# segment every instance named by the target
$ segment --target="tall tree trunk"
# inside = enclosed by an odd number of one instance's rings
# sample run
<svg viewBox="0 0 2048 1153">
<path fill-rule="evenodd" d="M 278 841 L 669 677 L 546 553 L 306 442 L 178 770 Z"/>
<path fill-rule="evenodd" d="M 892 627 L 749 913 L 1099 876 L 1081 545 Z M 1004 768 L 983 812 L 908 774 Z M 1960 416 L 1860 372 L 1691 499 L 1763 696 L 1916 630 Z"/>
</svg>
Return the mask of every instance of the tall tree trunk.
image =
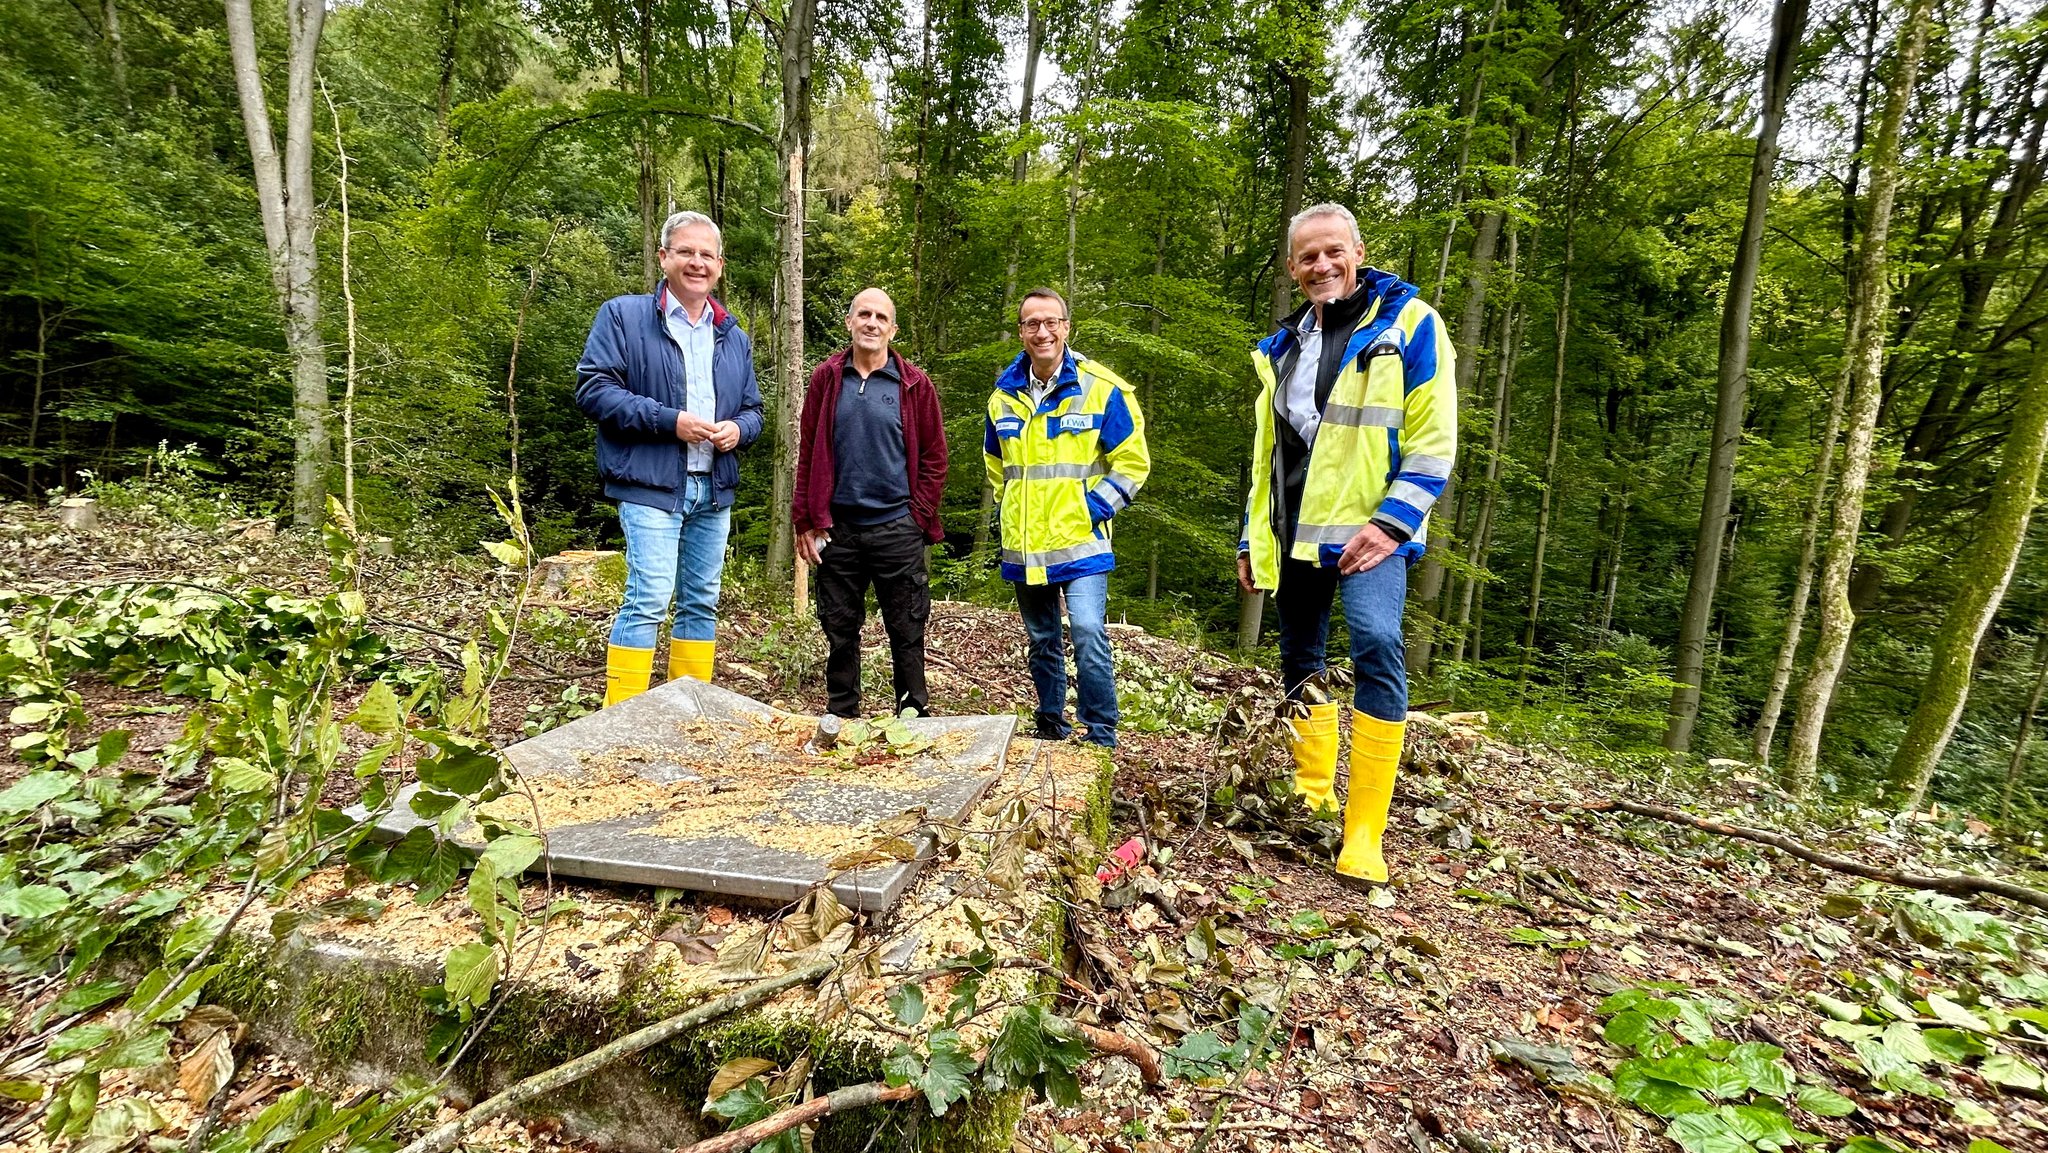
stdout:
<svg viewBox="0 0 2048 1153">
<path fill-rule="evenodd" d="M 1726 532 L 1737 456 L 1744 421 L 1755 288 L 1782 124 L 1808 11 L 1808 0 L 1779 0 L 1764 68 L 1762 118 L 1749 178 L 1746 212 L 1726 291 L 1720 335 L 1716 406 L 1704 495 L 1676 650 L 1675 674 L 1664 746 L 1675 753 L 1689 751 L 1699 710 L 1705 667 L 1705 643 L 1720 574 L 1720 542 Z"/>
<path fill-rule="evenodd" d="M 340 248 L 340 282 L 344 304 L 346 342 L 345 349 L 344 391 L 341 413 L 342 467 L 342 505 L 352 522 L 356 518 L 354 417 L 357 385 L 357 316 L 352 284 L 352 221 L 349 202 L 349 159 L 345 148 L 342 122 L 338 110 L 322 81 L 320 88 L 331 115 L 339 169 L 338 178 L 341 229 Z"/>
<path fill-rule="evenodd" d="M 1028 0 L 1025 68 L 1018 117 L 1019 141 L 1027 138 L 1032 124 L 1038 62 L 1042 52 L 1045 32 L 1044 14 L 1039 0 Z M 999 320 L 1002 342 L 1007 343 L 1014 335 L 1012 309 L 1019 290 L 1018 283 L 1025 232 L 1023 208 L 1019 205 L 1013 226 L 1006 272 L 1002 311 Z M 973 550 L 978 552 L 986 546 L 993 513 L 994 489 L 984 478 L 981 483 L 979 506 L 974 529 Z M 1021 144 L 1013 162 L 1012 189 L 1022 188 L 1029 176 L 1029 152 Z"/>
<path fill-rule="evenodd" d="M 1109 0 L 1097 0 L 1091 7 L 1090 49 L 1080 82 L 1075 109 L 1076 137 L 1068 178 L 1068 194 L 1066 219 L 1066 294 L 1070 311 L 1078 290 L 1078 214 L 1081 195 L 1081 175 L 1087 154 L 1088 130 L 1084 117 L 1093 93 L 1098 67 L 1104 10 Z"/>
<path fill-rule="evenodd" d="M 661 278 L 656 249 L 666 243 L 666 237 L 657 237 L 659 223 L 656 219 L 655 165 L 652 116 L 644 112 L 639 117 L 635 143 L 637 170 L 636 188 L 642 236 L 643 284 L 651 288 Z M 644 106 L 651 97 L 651 76 L 653 41 L 653 0 L 635 0 L 638 22 L 638 53 L 637 92 Z"/>
<path fill-rule="evenodd" d="M 1288 138 L 1282 202 L 1275 248 L 1277 254 L 1270 300 L 1270 324 L 1275 327 L 1292 309 L 1294 287 L 1287 273 L 1287 228 L 1292 219 L 1303 208 L 1308 158 L 1311 66 L 1305 59 L 1295 55 L 1279 62 L 1288 92 Z M 1239 592 L 1238 648 L 1247 651 L 1258 646 L 1263 621 L 1265 594 L 1262 590 Z M 1293 24 L 1300 25 L 1308 5 L 1297 0 L 1284 6 Z M 1250 403 L 1257 404 L 1256 389 Z"/>
<path fill-rule="evenodd" d="M 2044 696 L 2048 696 L 2048 620 L 2044 620 L 2036 644 L 2035 658 L 2037 669 L 2034 685 L 2021 715 L 2012 756 L 2009 762 L 2001 795 L 2000 818 L 2002 822 L 2010 819 L 2012 798 L 2018 780 L 2024 767 L 2029 739 Z"/>
<path fill-rule="evenodd" d="M 461 0 L 445 0 L 446 20 L 441 48 L 436 92 L 437 122 L 437 134 L 441 139 L 446 140 L 459 47 L 463 13 Z"/>
<path fill-rule="evenodd" d="M 1491 41 L 1504 6 L 1504 0 L 1495 0 L 1478 53 L 1478 62 L 1469 98 L 1465 106 L 1461 130 L 1459 151 L 1452 175 L 1452 198 L 1430 301 L 1432 308 L 1440 308 L 1454 240 L 1458 230 L 1458 216 L 1463 203 L 1464 185 L 1470 160 L 1471 145 L 1485 88 L 1488 59 L 1492 46 Z"/>
<path fill-rule="evenodd" d="M 1026 53 L 1017 123 L 1020 145 L 1013 162 L 1011 187 L 1021 189 L 1028 177 L 1030 153 L 1021 142 L 1028 138 L 1032 124 L 1038 62 L 1042 52 L 1045 30 L 1044 12 L 1038 0 L 1027 0 Z M 1006 342 L 1013 336 L 1011 310 L 1019 289 L 1018 282 L 1024 236 L 1024 213 L 1022 205 L 1017 205 L 1007 264 L 1000 326 L 1002 339 Z M 984 490 L 984 504 L 990 500 L 991 490 Z"/>
<path fill-rule="evenodd" d="M 780 379 L 768 564 L 769 572 L 777 577 L 789 572 L 793 557 L 791 502 L 799 440 L 799 422 L 805 385 L 804 284 L 805 171 L 811 132 L 811 90 L 816 18 L 819 0 L 791 0 L 779 37 L 783 109 L 778 145 L 784 178 L 781 221 L 779 226 L 781 255 L 777 352 Z"/>
<path fill-rule="evenodd" d="M 1539 512 L 1526 617 L 1522 636 L 1519 683 L 1525 693 L 1535 642 L 1540 613 L 1552 511 L 1555 501 L 1556 467 L 1560 444 L 1575 255 L 1576 219 L 1578 196 L 1579 100 L 1582 88 L 1582 74 L 1575 55 L 1567 94 L 1563 232 L 1558 299 L 1554 320 L 1555 346 L 1549 433 L 1540 484 Z"/>
<path fill-rule="evenodd" d="M 1860 244 L 1854 303 L 1861 321 L 1854 326 L 1856 345 L 1845 350 L 1853 365 L 1842 473 L 1823 562 L 1819 593 L 1821 619 L 1811 671 L 1803 688 L 1782 774 L 1783 786 L 1797 797 L 1809 794 L 1815 782 L 1821 734 L 1845 659 L 1855 618 L 1849 592 L 1881 398 L 1885 321 L 1890 305 L 1890 284 L 1887 275 L 1887 247 L 1899 170 L 1899 140 L 1932 17 L 1933 0 L 1910 0 L 1898 59 L 1889 83 L 1876 137 L 1869 151 L 1870 188 L 1867 221 Z"/>
<path fill-rule="evenodd" d="M 263 89 L 251 0 L 225 0 L 226 21 L 238 96 L 251 159 L 274 288 L 283 318 L 287 347 L 293 359 L 294 435 L 293 510 L 296 527 L 314 530 L 324 521 L 327 475 L 332 453 L 327 430 L 328 388 L 325 349 L 319 331 L 319 292 L 312 174 L 314 74 L 326 9 L 320 0 L 287 0 L 288 50 L 285 150 L 280 161 Z"/>
<path fill-rule="evenodd" d="M 1840 378 L 1833 389 L 1813 487 L 1802 522 L 1801 549 L 1796 571 L 1794 589 L 1788 604 L 1785 632 L 1774 663 L 1772 677 L 1753 736 L 1752 755 L 1757 765 L 1769 765 L 1771 748 L 1796 659 L 1810 600 L 1818 541 L 1818 528 L 1825 511 L 1850 375 L 1850 363 L 1845 359 Z M 1852 310 L 1850 341 L 1854 340 L 1853 324 L 1857 321 Z"/>
<path fill-rule="evenodd" d="M 1977 538 L 1957 563 L 1962 567 L 1958 590 L 1933 641 L 1931 666 L 1917 705 L 1890 766 L 1890 790 L 1906 812 L 1920 807 L 1940 758 L 1963 711 L 1978 650 L 2017 567 L 2031 515 L 2044 453 L 2048 453 L 2048 356 L 2037 356 L 2031 377 L 2020 395 L 1985 512 L 1979 517 Z"/>
<path fill-rule="evenodd" d="M 1509 429 L 1511 387 L 1519 351 L 1523 310 L 1517 297 L 1511 296 L 1502 312 L 1501 337 L 1496 355 L 1494 386 L 1486 453 L 1480 487 L 1477 519 L 1466 542 L 1467 575 L 1461 582 L 1451 629 L 1456 637 L 1452 661 L 1463 661 L 1473 625 L 1477 593 L 1484 580 L 1499 492 L 1500 471 Z M 1507 276 L 1511 284 L 1518 284 L 1519 230 L 1512 222 L 1508 230 Z M 1475 654 L 1478 647 L 1475 640 L 1472 647 Z"/>
<path fill-rule="evenodd" d="M 133 113 L 133 106 L 128 83 L 127 66 L 117 0 L 102 0 L 102 36 L 108 55 L 110 78 L 117 97 L 124 111 Z"/>
</svg>

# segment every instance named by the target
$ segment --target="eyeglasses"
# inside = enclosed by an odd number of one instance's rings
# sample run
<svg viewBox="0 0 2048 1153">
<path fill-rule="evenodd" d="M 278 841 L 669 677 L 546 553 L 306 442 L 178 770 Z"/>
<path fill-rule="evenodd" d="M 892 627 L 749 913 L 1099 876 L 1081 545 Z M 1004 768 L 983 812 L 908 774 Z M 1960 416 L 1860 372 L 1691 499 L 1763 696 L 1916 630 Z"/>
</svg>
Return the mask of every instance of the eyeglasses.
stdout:
<svg viewBox="0 0 2048 1153">
<path fill-rule="evenodd" d="M 1066 326 L 1069 322 L 1064 318 L 1055 317 L 1051 318 L 1035 318 L 1019 322 L 1020 331 L 1030 334 L 1034 334 L 1042 331 L 1055 332 Z"/>
<path fill-rule="evenodd" d="M 718 262 L 721 258 L 719 252 L 686 248 L 664 248 L 663 251 L 668 255 L 685 261 L 694 260 L 702 260 L 708 262 Z"/>
</svg>

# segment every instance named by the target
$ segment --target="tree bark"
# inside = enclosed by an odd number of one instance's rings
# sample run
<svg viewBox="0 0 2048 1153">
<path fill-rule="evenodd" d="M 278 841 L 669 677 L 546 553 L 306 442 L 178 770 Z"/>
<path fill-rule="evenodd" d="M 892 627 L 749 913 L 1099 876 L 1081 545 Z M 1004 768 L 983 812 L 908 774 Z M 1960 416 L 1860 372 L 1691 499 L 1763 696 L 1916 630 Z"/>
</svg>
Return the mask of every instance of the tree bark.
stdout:
<svg viewBox="0 0 2048 1153">
<path fill-rule="evenodd" d="M 1445 284 L 1448 277 L 1449 260 L 1456 234 L 1459 211 L 1463 203 L 1464 183 L 1470 160 L 1471 145 L 1485 88 L 1487 61 L 1493 36 L 1504 6 L 1504 0 L 1495 0 L 1483 37 L 1485 42 L 1479 47 L 1477 70 L 1464 112 L 1459 151 L 1452 175 L 1452 199 L 1449 212 L 1449 221 L 1441 247 L 1430 304 L 1434 308 L 1440 308 Z"/>
<path fill-rule="evenodd" d="M 1540 497 L 1529 598 L 1522 639 L 1519 680 L 1522 691 L 1526 691 L 1540 612 L 1562 422 L 1563 388 L 1566 371 L 1576 237 L 1578 129 L 1582 73 L 1574 58 L 1567 100 L 1564 215 L 1559 291 L 1555 317 L 1555 350 L 1549 433 L 1540 486 Z"/>
<path fill-rule="evenodd" d="M 1476 521 L 1466 542 L 1466 561 L 1469 575 L 1463 579 L 1453 621 L 1455 644 L 1451 660 L 1464 661 L 1469 639 L 1476 658 L 1479 646 L 1471 636 L 1478 592 L 1483 582 L 1499 493 L 1501 463 L 1509 431 L 1511 389 L 1519 348 L 1523 311 L 1518 300 L 1510 297 L 1502 316 L 1500 346 L 1497 352 L 1490 425 Z M 1511 283 L 1517 281 L 1519 258 L 1519 230 L 1511 223 L 1508 230 L 1508 276 Z"/>
<path fill-rule="evenodd" d="M 436 88 L 437 136 L 446 141 L 454 80 L 459 51 L 459 42 L 462 20 L 462 0 L 445 0 L 446 21 L 440 55 L 440 65 Z"/>
<path fill-rule="evenodd" d="M 1786 629 L 1774 663 L 1772 677 L 1753 737 L 1751 754 L 1758 765 L 1769 765 L 1771 748 L 1796 659 L 1811 598 L 1819 525 L 1827 506 L 1827 498 L 1849 381 L 1847 361 L 1832 393 L 1813 487 L 1803 519 L 1800 557 L 1797 564 L 1794 590 L 1788 603 Z"/>
<path fill-rule="evenodd" d="M 2044 620 L 2037 640 L 2035 657 L 2037 668 L 2035 683 L 2021 715 L 2012 756 L 2008 765 L 2001 797 L 2000 822 L 2009 821 L 2011 814 L 2012 797 L 2024 766 L 2031 732 L 2044 697 L 2048 695 L 2048 620 Z"/>
<path fill-rule="evenodd" d="M 1290 221 L 1303 207 L 1308 157 L 1311 76 L 1309 63 L 1297 57 L 1284 57 L 1278 62 L 1288 93 L 1289 116 L 1285 175 L 1276 249 L 1277 254 L 1270 300 L 1270 323 L 1275 328 L 1293 308 L 1293 285 L 1288 273 L 1287 231 Z M 1258 646 L 1263 621 L 1265 597 L 1263 590 L 1239 591 L 1238 649 L 1249 650 Z M 1291 22 L 1298 25 L 1306 16 L 1307 4 L 1297 0 L 1283 7 Z M 1250 403 L 1258 403 L 1255 389 Z"/>
<path fill-rule="evenodd" d="M 1869 152 L 1870 186 L 1867 223 L 1860 241 L 1855 305 L 1861 319 L 1853 328 L 1857 342 L 1845 351 L 1853 366 L 1842 471 L 1820 581 L 1821 620 L 1812 667 L 1802 693 L 1782 775 L 1784 787 L 1795 796 L 1808 796 L 1815 782 L 1821 734 L 1845 659 L 1855 616 L 1848 595 L 1860 528 L 1881 394 L 1885 323 L 1890 303 L 1890 285 L 1887 275 L 1887 247 L 1899 170 L 1899 139 L 1932 17 L 1932 0 L 1910 0 L 1898 60 L 1889 82 L 1877 134 Z"/>
<path fill-rule="evenodd" d="M 314 73 L 325 13 L 322 0 L 287 0 L 288 50 L 285 148 L 281 163 L 264 94 L 251 0 L 225 0 L 226 21 L 237 90 L 270 262 L 273 286 L 283 318 L 287 347 L 293 359 L 294 435 L 293 505 L 295 526 L 310 531 L 324 522 L 327 473 L 332 463 L 327 428 L 328 392 L 325 350 L 319 331 L 319 292 L 312 178 Z"/>
<path fill-rule="evenodd" d="M 657 237 L 654 148 L 652 116 L 644 113 L 640 116 L 635 141 L 637 169 L 636 189 L 641 231 L 643 270 L 642 284 L 652 287 L 661 278 L 656 250 L 666 242 L 666 237 Z M 636 0 L 636 13 L 638 18 L 637 89 L 643 104 L 651 98 L 651 76 L 653 41 L 653 0 Z"/>
<path fill-rule="evenodd" d="M 117 97 L 124 111 L 133 113 L 133 105 L 128 84 L 127 65 L 118 9 L 117 0 L 102 0 L 102 35 L 107 51 L 111 80 Z"/>
<path fill-rule="evenodd" d="M 811 133 L 811 85 L 818 0 L 791 0 L 781 31 L 780 46 L 783 110 L 778 146 L 784 177 L 780 229 L 780 282 L 781 312 L 778 319 L 778 442 L 775 446 L 770 542 L 767 559 L 769 573 L 778 578 L 790 571 L 793 559 L 791 503 L 799 442 L 799 421 L 806 382 L 804 336 L 804 283 L 805 169 Z"/>
<path fill-rule="evenodd" d="M 1978 650 L 2016 570 L 2029 525 L 2044 453 L 2048 453 L 2048 356 L 2037 357 L 2031 376 L 2020 396 L 1985 513 L 1979 519 L 1978 536 L 1959 561 L 1962 570 L 1956 594 L 1933 641 L 1931 666 L 1917 705 L 1890 766 L 1890 789 L 1906 812 L 1918 809 L 1965 706 Z"/>
<path fill-rule="evenodd" d="M 1033 120 L 1037 70 L 1045 35 L 1044 13 L 1038 0 L 1028 0 L 1026 58 L 1018 116 L 1019 150 L 1013 161 L 1012 188 L 1021 188 L 1029 177 L 1029 154 L 1021 142 L 1028 137 Z M 1012 308 L 1019 290 L 1018 282 L 1025 231 L 1022 208 L 1019 204 L 1012 233 L 1006 273 L 1002 311 L 999 318 L 1000 338 L 1005 344 L 1013 337 Z M 974 528 L 973 549 L 976 553 L 986 547 L 993 514 L 994 488 L 983 478 Z"/>
<path fill-rule="evenodd" d="M 1093 92 L 1098 67 L 1103 17 L 1108 0 L 1098 0 L 1091 6 L 1090 49 L 1080 82 L 1075 109 L 1076 133 L 1073 155 L 1068 175 L 1068 197 L 1066 217 L 1066 295 L 1070 311 L 1078 289 L 1078 214 L 1081 195 L 1081 174 L 1087 155 L 1088 130 L 1084 116 Z"/>
<path fill-rule="evenodd" d="M 1703 502 L 1676 649 L 1676 666 L 1664 746 L 1673 752 L 1689 752 L 1699 709 L 1705 669 L 1705 642 L 1721 569 L 1719 545 L 1726 531 L 1745 411 L 1754 298 L 1781 128 L 1808 11 L 1808 0 L 1780 0 L 1776 7 L 1773 33 L 1764 64 L 1763 111 L 1749 181 L 1746 212 L 1726 291 L 1720 335 L 1716 406 Z"/>
<path fill-rule="evenodd" d="M 353 522 L 357 515 L 355 496 L 354 416 L 357 381 L 357 318 L 352 286 L 351 248 L 352 244 L 352 222 L 349 203 L 348 158 L 345 147 L 342 123 L 336 106 L 322 81 L 321 91 L 331 114 L 339 170 L 338 187 L 341 217 L 340 282 L 344 303 L 346 342 L 345 351 L 344 393 L 341 414 L 343 508 Z"/>
</svg>

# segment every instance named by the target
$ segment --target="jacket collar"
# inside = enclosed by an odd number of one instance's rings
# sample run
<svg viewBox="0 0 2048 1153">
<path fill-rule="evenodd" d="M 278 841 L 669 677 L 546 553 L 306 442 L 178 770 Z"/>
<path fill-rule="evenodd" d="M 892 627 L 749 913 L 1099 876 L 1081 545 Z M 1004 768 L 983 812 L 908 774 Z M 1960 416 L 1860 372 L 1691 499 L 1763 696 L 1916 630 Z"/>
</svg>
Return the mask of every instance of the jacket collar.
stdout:
<svg viewBox="0 0 2048 1153">
<path fill-rule="evenodd" d="M 1360 332 L 1369 336 L 1377 332 L 1398 313 L 1400 306 L 1420 290 L 1391 274 L 1369 267 L 1361 268 L 1359 283 L 1351 294 L 1325 306 L 1321 327 L 1326 339 L 1333 332 L 1350 333 L 1350 344 L 1360 344 Z M 1299 327 L 1314 306 L 1305 302 L 1284 318 L 1273 333 L 1259 343 L 1259 349 L 1275 362 L 1299 341 Z M 1374 324 L 1363 330 L 1356 329 L 1358 321 L 1370 311 L 1375 300 L 1381 304 Z M 1347 359 L 1360 349 L 1347 347 Z"/>
<path fill-rule="evenodd" d="M 889 363 L 900 386 L 907 389 L 913 385 L 914 377 L 909 370 L 910 363 L 899 350 L 892 346 L 889 351 Z M 852 358 L 852 347 L 848 345 L 839 349 L 827 357 L 819 366 L 835 379 L 842 375 Z"/>
<path fill-rule="evenodd" d="M 671 300 L 671 294 L 664 279 L 658 285 L 653 295 L 656 319 L 665 319 Z M 714 329 L 722 331 L 732 322 L 730 315 L 715 297 L 709 297 L 708 302 L 710 307 Z"/>
<path fill-rule="evenodd" d="M 1015 394 L 1026 388 L 1030 381 L 1031 358 L 1028 350 L 1023 352 L 1000 374 L 996 383 L 998 389 Z M 1056 390 L 1078 381 L 1078 357 L 1069 346 L 1064 352 L 1061 371 L 1055 382 Z"/>
</svg>

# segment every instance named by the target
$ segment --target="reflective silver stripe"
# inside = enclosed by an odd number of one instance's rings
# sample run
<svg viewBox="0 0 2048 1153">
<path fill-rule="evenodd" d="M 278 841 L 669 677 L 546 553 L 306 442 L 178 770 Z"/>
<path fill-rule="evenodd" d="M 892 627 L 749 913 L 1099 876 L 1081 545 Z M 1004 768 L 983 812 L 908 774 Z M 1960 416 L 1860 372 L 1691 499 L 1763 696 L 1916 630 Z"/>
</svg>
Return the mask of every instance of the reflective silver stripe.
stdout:
<svg viewBox="0 0 2048 1153">
<path fill-rule="evenodd" d="M 1421 512 L 1427 513 L 1438 498 L 1419 486 L 1404 480 L 1396 480 L 1388 491 L 1387 496 L 1405 503 Z"/>
<path fill-rule="evenodd" d="M 1382 427 L 1399 429 L 1404 426 L 1405 414 L 1404 409 L 1382 406 L 1354 406 L 1332 403 L 1325 405 L 1322 424 L 1359 427 Z"/>
<path fill-rule="evenodd" d="M 1005 481 L 1055 479 L 1087 479 L 1103 474 L 1103 467 L 1099 462 L 1086 464 L 1057 463 L 1053 464 L 1009 465 L 1004 466 Z"/>
<path fill-rule="evenodd" d="M 1023 552 L 1007 549 L 1002 552 L 1002 562 L 1028 568 L 1035 567 L 1049 568 L 1053 566 L 1111 552 L 1111 546 L 1108 541 L 1091 538 L 1071 547 L 1044 552 Z"/>
<path fill-rule="evenodd" d="M 1344 545 L 1365 526 L 1361 525 L 1319 525 L 1302 523 L 1297 526 L 1294 542 L 1322 545 Z"/>
<path fill-rule="evenodd" d="M 1447 478 L 1451 476 L 1453 465 L 1451 459 L 1423 454 L 1409 454 L 1403 456 L 1400 462 L 1401 471 L 1436 477 Z"/>
<path fill-rule="evenodd" d="M 1117 486 L 1106 482 L 1093 485 L 1090 489 L 1091 494 L 1095 495 L 1108 504 L 1112 512 L 1119 512 L 1128 505 L 1129 500 Z"/>
<path fill-rule="evenodd" d="M 1124 474 L 1112 470 L 1105 473 L 1105 479 L 1112 482 L 1123 492 L 1134 496 L 1141 487 L 1143 483 Z"/>
</svg>

